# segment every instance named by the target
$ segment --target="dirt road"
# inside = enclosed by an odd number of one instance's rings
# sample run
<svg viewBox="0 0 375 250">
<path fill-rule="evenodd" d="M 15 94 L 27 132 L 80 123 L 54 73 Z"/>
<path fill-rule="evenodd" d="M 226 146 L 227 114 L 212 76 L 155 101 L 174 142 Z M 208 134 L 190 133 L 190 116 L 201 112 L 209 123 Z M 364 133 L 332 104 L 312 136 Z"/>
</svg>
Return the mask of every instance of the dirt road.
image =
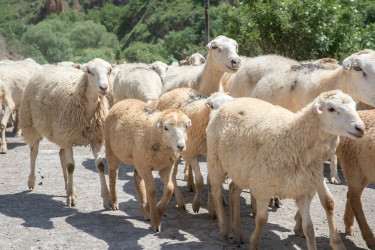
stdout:
<svg viewBox="0 0 375 250">
<path fill-rule="evenodd" d="M 0 156 L 0 249 L 239 249 L 231 242 L 224 242 L 220 236 L 217 221 L 209 218 L 206 208 L 207 186 L 203 190 L 203 204 L 198 214 L 194 214 L 191 207 L 194 193 L 186 192 L 181 165 L 178 177 L 178 183 L 187 204 L 187 211 L 178 210 L 174 197 L 172 197 L 162 221 L 162 233 L 153 233 L 149 228 L 149 222 L 143 220 L 132 178 L 133 167 L 121 166 L 117 185 L 120 205 L 120 211 L 107 211 L 103 209 L 98 174 L 95 168 L 93 157 L 89 149 L 84 147 L 74 147 L 75 168 L 74 181 L 78 197 L 78 205 L 72 208 L 67 207 L 62 173 L 59 159 L 57 146 L 45 140 L 41 141 L 37 163 L 37 185 L 33 191 L 28 190 L 27 185 L 29 170 L 29 147 L 23 143 L 22 138 L 15 138 L 8 131 L 8 153 Z M 296 207 L 293 200 L 284 200 L 282 209 L 270 210 L 268 222 L 263 230 L 261 249 L 306 249 L 305 239 L 294 236 L 293 230 Z M 355 236 L 346 238 L 344 232 L 343 216 L 346 199 L 347 187 L 345 183 L 341 185 L 328 185 L 335 199 L 335 215 L 340 234 L 347 249 L 368 249 L 356 224 Z M 311 209 L 318 249 L 328 249 L 329 241 L 328 225 L 324 211 L 315 195 Z M 255 226 L 254 220 L 250 215 L 251 211 L 248 192 L 243 192 L 241 202 L 241 219 L 245 242 L 240 248 L 247 249 L 249 245 L 249 237 Z M 370 226 L 375 229 L 375 190 L 373 185 L 365 189 L 362 199 L 366 216 Z M 156 177 L 159 198 L 162 191 L 162 182 Z M 205 162 L 200 163 L 205 177 L 207 173 Z M 329 177 L 329 170 L 326 166 L 325 177 Z M 224 185 L 226 195 L 229 185 Z M 340 169 L 340 179 L 344 179 Z"/>
</svg>

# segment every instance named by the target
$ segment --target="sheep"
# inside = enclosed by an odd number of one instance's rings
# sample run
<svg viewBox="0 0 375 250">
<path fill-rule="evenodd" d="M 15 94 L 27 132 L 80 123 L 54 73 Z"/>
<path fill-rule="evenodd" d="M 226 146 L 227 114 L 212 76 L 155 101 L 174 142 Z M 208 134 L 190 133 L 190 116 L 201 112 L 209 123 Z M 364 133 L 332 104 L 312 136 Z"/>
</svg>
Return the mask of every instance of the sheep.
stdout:
<svg viewBox="0 0 375 250">
<path fill-rule="evenodd" d="M 20 127 L 18 123 L 18 110 L 20 107 L 22 100 L 22 95 L 25 88 L 30 78 L 34 73 L 42 68 L 40 65 L 33 60 L 28 58 L 24 60 L 0 65 L 0 107 L 4 106 L 4 114 L 1 120 L 0 126 L 1 134 L 0 153 L 7 154 L 7 145 L 5 135 L 6 126 L 14 110 L 16 114 L 16 119 L 14 123 L 14 127 L 13 131 L 16 137 L 21 137 L 21 132 Z"/>
<path fill-rule="evenodd" d="M 166 64 L 160 61 L 156 61 L 149 65 L 149 68 L 155 71 L 159 76 L 163 81 L 164 76 L 165 78 L 167 73 L 167 72 L 169 68 L 170 67 Z"/>
<path fill-rule="evenodd" d="M 134 98 L 146 102 L 149 100 L 157 100 L 161 93 L 162 88 L 162 84 L 161 79 L 157 73 L 149 69 L 147 64 L 123 64 L 119 66 L 118 72 L 114 81 L 113 86 L 113 90 L 115 102 L 121 101 L 121 100 L 129 98 Z"/>
<path fill-rule="evenodd" d="M 134 178 L 135 184 L 139 199 L 141 209 L 146 219 L 150 218 L 152 231 L 157 232 L 161 230 L 160 218 L 163 214 L 166 208 L 168 202 L 173 192 L 173 184 L 171 179 L 171 175 L 173 164 L 178 157 L 180 153 L 186 149 L 186 130 L 191 124 L 191 120 L 182 111 L 175 109 L 168 109 L 162 112 L 157 111 L 140 100 L 134 99 L 126 99 L 115 104 L 109 112 L 105 122 L 105 149 L 109 170 L 110 194 L 114 210 L 118 210 L 119 207 L 117 198 L 116 183 L 120 162 L 130 165 L 134 165 L 135 169 Z M 156 189 L 152 174 L 152 170 L 158 171 L 161 178 L 164 183 L 164 192 L 162 197 L 158 204 L 156 204 Z"/>
<path fill-rule="evenodd" d="M 235 72 L 238 70 L 241 61 L 237 53 L 238 47 L 237 42 L 224 36 L 219 36 L 206 45 L 208 52 L 206 64 L 194 67 L 188 66 L 178 67 L 173 70 L 168 70 L 168 74 L 164 79 L 164 84 L 162 92 L 163 93 L 179 87 L 189 87 L 197 90 L 204 95 L 208 96 L 213 93 L 219 91 L 220 87 L 220 79 L 225 72 Z"/>
<path fill-rule="evenodd" d="M 240 98 L 222 105 L 210 120 L 207 129 L 207 151 L 208 173 L 216 212 L 218 216 L 221 235 L 226 239 L 228 235 L 228 225 L 221 201 L 221 193 L 219 189 L 226 173 L 231 180 L 230 198 L 232 221 L 235 242 L 242 242 L 242 235 L 239 218 L 239 202 L 241 189 L 249 188 L 256 200 L 256 227 L 250 239 L 250 249 L 259 249 L 260 243 L 260 233 L 267 220 L 269 199 L 275 194 L 283 198 L 291 198 L 295 199 L 303 217 L 302 226 L 307 239 L 308 249 L 316 249 L 314 231 L 309 212 L 310 203 L 323 178 L 323 160 L 333 138 L 339 135 L 357 139 L 363 136 L 365 127 L 355 110 L 355 103 L 351 97 L 339 90 L 321 93 L 314 101 L 297 113 L 292 112 L 286 109 L 255 98 Z M 333 221 L 331 230 L 335 231 L 335 237 L 330 237 L 330 244 L 333 249 L 345 249 Z M 332 219 L 335 215 L 327 213 Z"/>
<path fill-rule="evenodd" d="M 164 94 L 158 100 L 156 108 L 159 110 L 164 110 L 168 108 L 173 108 L 181 110 L 192 120 L 192 127 L 187 132 L 189 140 L 187 142 L 187 149 L 182 154 L 182 156 L 186 162 L 186 166 L 191 166 L 194 172 L 195 184 L 195 189 L 196 193 L 194 199 L 192 207 L 194 212 L 198 213 L 200 208 L 201 200 L 201 193 L 204 183 L 202 175 L 199 168 L 198 157 L 201 156 L 206 157 L 207 151 L 205 130 L 208 123 L 211 108 L 216 109 L 223 103 L 233 99 L 234 98 L 224 93 L 215 93 L 208 99 L 196 90 L 189 88 L 178 88 Z M 176 183 L 176 177 L 178 165 L 176 161 L 172 177 L 175 189 L 175 195 L 178 207 L 185 208 L 185 203 Z M 188 185 L 194 185 L 193 181 L 189 178 Z M 187 175 L 192 178 L 192 175 Z"/>
<path fill-rule="evenodd" d="M 343 66 L 338 65 L 334 59 L 328 58 L 324 58 L 309 62 L 303 62 L 299 63 L 294 60 L 280 56 L 270 55 L 244 59 L 241 67 L 232 79 L 233 83 L 230 89 L 230 94 L 235 97 L 255 97 L 286 108 L 294 112 L 299 110 L 310 102 L 322 92 L 334 89 L 339 89 L 351 95 L 355 101 L 361 101 L 371 106 L 375 106 L 375 87 L 373 83 L 375 78 L 375 51 L 371 50 L 364 50 L 347 57 L 343 62 Z M 330 173 L 330 182 L 336 184 L 340 183 L 337 171 L 337 159 L 333 151 L 331 156 Z"/>
<path fill-rule="evenodd" d="M 204 64 L 206 60 L 205 59 L 203 55 L 199 53 L 195 53 L 191 55 L 189 61 L 189 65 L 196 66 L 198 66 Z"/>
<path fill-rule="evenodd" d="M 28 188 L 34 189 L 36 180 L 35 171 L 35 164 L 40 140 L 44 137 L 60 147 L 59 155 L 64 176 L 68 207 L 77 205 L 75 190 L 73 186 L 73 174 L 75 166 L 73 155 L 73 146 L 85 146 L 90 145 L 95 161 L 95 165 L 99 173 L 101 184 L 101 194 L 105 208 L 110 208 L 111 202 L 107 198 L 109 192 L 105 182 L 104 165 L 100 152 L 104 139 L 104 122 L 108 109 L 105 95 L 109 92 L 108 78 L 111 72 L 111 64 L 101 59 L 97 58 L 92 60 L 85 65 L 84 71 L 73 68 L 60 66 L 50 66 L 35 73 L 24 91 L 20 112 L 20 120 L 25 142 L 30 146 L 31 169 L 28 181 Z"/>
<path fill-rule="evenodd" d="M 361 231 L 363 237 L 369 249 L 375 249 L 375 237 L 366 221 L 361 202 L 361 195 L 364 189 L 370 182 L 375 183 L 375 171 L 374 164 L 375 160 L 373 148 L 375 141 L 375 110 L 369 110 L 367 111 L 359 111 L 358 113 L 360 117 L 364 122 L 366 127 L 366 135 L 360 140 L 354 140 L 347 138 L 341 138 L 340 142 L 337 148 L 336 153 L 340 162 L 346 180 L 348 188 L 346 206 L 344 216 L 345 231 L 348 236 L 353 236 L 354 228 L 354 216 L 355 216 Z"/>
</svg>

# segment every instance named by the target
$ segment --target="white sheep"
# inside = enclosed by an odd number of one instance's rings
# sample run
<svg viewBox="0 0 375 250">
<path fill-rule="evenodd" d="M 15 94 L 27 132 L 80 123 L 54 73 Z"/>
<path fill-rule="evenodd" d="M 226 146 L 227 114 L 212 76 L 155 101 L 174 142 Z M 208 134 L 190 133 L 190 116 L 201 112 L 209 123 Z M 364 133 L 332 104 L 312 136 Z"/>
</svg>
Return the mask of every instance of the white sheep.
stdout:
<svg viewBox="0 0 375 250">
<path fill-rule="evenodd" d="M 60 159 L 63 171 L 67 196 L 67 206 L 76 205 L 76 194 L 73 184 L 73 174 L 75 167 L 73 155 L 73 145 L 90 145 L 95 159 L 95 165 L 99 173 L 101 184 L 101 194 L 103 198 L 104 207 L 109 208 L 111 204 L 110 200 L 105 200 L 109 192 L 105 182 L 104 164 L 99 152 L 104 140 L 104 122 L 108 108 L 105 96 L 109 91 L 108 78 L 111 72 L 111 65 L 102 59 L 96 58 L 86 64 L 84 70 L 60 66 L 50 66 L 34 74 L 24 92 L 20 113 L 20 120 L 25 141 L 30 147 L 31 169 L 28 181 L 28 187 L 33 190 L 36 181 L 35 170 L 35 164 L 40 140 L 44 137 L 60 146 Z"/>
<path fill-rule="evenodd" d="M 148 65 L 140 63 L 132 64 L 126 63 L 118 66 L 118 72 L 115 78 L 113 85 L 113 90 L 115 102 L 131 98 L 138 99 L 142 101 L 146 102 L 150 100 L 157 100 L 161 94 L 162 86 L 161 78 L 159 76 L 155 71 L 149 69 Z"/>
<path fill-rule="evenodd" d="M 186 149 L 186 129 L 191 125 L 191 121 L 182 111 L 174 109 L 170 109 L 160 112 L 150 107 L 145 103 L 135 99 L 126 99 L 115 104 L 109 112 L 105 122 L 105 141 L 106 157 L 109 169 L 110 193 L 113 204 L 113 209 L 117 210 L 119 207 L 117 198 L 116 183 L 120 162 L 130 165 L 134 165 L 135 169 L 134 178 L 135 184 L 139 199 L 141 209 L 146 219 L 150 218 L 152 230 L 157 231 L 161 231 L 160 219 L 164 212 L 168 202 L 173 192 L 173 184 L 171 178 L 172 168 L 180 153 Z M 158 171 L 161 179 L 164 183 L 164 192 L 160 201 L 156 205 L 156 189 L 152 172 L 153 170 Z"/>
<path fill-rule="evenodd" d="M 16 119 L 14 123 L 14 127 L 13 131 L 17 137 L 21 136 L 21 132 L 20 127 L 18 123 L 18 110 L 20 107 L 22 100 L 22 95 L 25 88 L 30 78 L 34 73 L 42 68 L 40 65 L 30 58 L 23 60 L 0 65 L 0 107 L 4 107 L 4 114 L 1 120 L 0 126 L 1 134 L 0 153 L 7 153 L 7 145 L 5 135 L 6 126 L 11 116 L 14 110 L 16 114 Z"/>
<path fill-rule="evenodd" d="M 192 207 L 194 212 L 198 213 L 201 203 L 201 193 L 204 183 L 198 161 L 198 156 L 206 157 L 207 151 L 206 138 L 206 134 L 205 130 L 208 124 L 211 108 L 216 109 L 222 104 L 233 99 L 234 98 L 224 93 L 215 93 L 210 97 L 208 99 L 196 90 L 189 88 L 179 88 L 163 94 L 158 100 L 156 108 L 159 110 L 164 110 L 170 108 L 180 109 L 182 111 L 192 120 L 192 127 L 187 131 L 188 139 L 186 147 L 187 149 L 181 154 L 186 162 L 186 166 L 190 166 L 194 172 L 195 183 L 195 189 L 196 193 L 194 199 Z M 175 188 L 175 195 L 177 203 L 180 208 L 185 208 L 185 202 L 177 186 L 176 177 L 178 165 L 176 161 L 172 177 Z M 194 184 L 191 180 L 188 180 L 188 186 Z M 188 176 L 192 178 L 191 174 Z"/>
<path fill-rule="evenodd" d="M 168 70 L 167 76 L 163 79 L 164 83 L 162 94 L 173 89 L 181 87 L 189 87 L 197 90 L 204 95 L 208 96 L 213 93 L 219 91 L 220 87 L 220 79 L 225 72 L 235 72 L 238 70 L 241 61 L 237 53 L 238 47 L 237 42 L 224 36 L 219 36 L 206 45 L 208 52 L 206 64 L 198 66 L 185 66 L 173 68 Z"/>
<path fill-rule="evenodd" d="M 354 216 L 355 216 L 361 231 L 363 237 L 369 249 L 375 249 L 375 238 L 373 233 L 366 220 L 363 210 L 361 200 L 361 195 L 365 187 L 370 183 L 375 183 L 375 168 L 374 164 L 375 160 L 375 156 L 373 148 L 375 144 L 375 110 L 369 110 L 367 111 L 359 111 L 358 113 L 360 117 L 364 122 L 366 127 L 366 135 L 360 140 L 354 140 L 347 138 L 341 138 L 340 142 L 337 148 L 336 153 L 340 161 L 341 165 L 347 184 L 348 188 L 346 205 L 344 217 L 345 229 L 345 233 L 348 235 L 353 236 L 354 230 Z"/>
<path fill-rule="evenodd" d="M 196 66 L 198 66 L 204 64 L 206 61 L 203 55 L 199 53 L 195 53 L 191 55 L 189 59 L 189 65 Z"/>
<path fill-rule="evenodd" d="M 272 55 L 261 56 L 253 58 L 243 58 L 241 67 L 232 79 L 233 83 L 230 89 L 230 94 L 235 97 L 255 97 L 286 108 L 294 112 L 299 110 L 310 102 L 322 92 L 335 89 L 339 89 L 351 95 L 355 101 L 361 101 L 371 106 L 375 106 L 375 85 L 373 84 L 375 77 L 375 51 L 369 50 L 363 50 L 350 56 L 343 61 L 343 66 L 338 65 L 335 60 L 328 58 L 319 59 L 311 62 L 298 62 L 294 60 L 280 56 Z M 331 161 L 330 168 L 331 172 L 330 177 L 330 181 L 335 184 L 341 183 L 337 171 L 337 159 L 333 151 L 330 157 Z"/>
<path fill-rule="evenodd" d="M 165 78 L 167 73 L 167 72 L 169 68 L 170 67 L 166 64 L 160 61 L 156 61 L 149 65 L 149 68 L 155 71 L 159 76 L 163 81 L 164 76 Z"/>
<path fill-rule="evenodd" d="M 207 151 L 208 173 L 216 211 L 219 219 L 220 231 L 225 238 L 228 236 L 228 226 L 222 202 L 221 184 L 226 173 L 232 179 L 230 199 L 233 231 L 235 242 L 242 242 L 242 236 L 239 218 L 239 202 L 241 189 L 249 189 L 256 200 L 256 227 L 250 239 L 250 249 L 259 249 L 261 231 L 268 218 L 268 206 L 269 200 L 274 194 L 282 198 L 291 198 L 295 199 L 302 216 L 302 228 L 307 240 L 308 249 L 316 249 L 313 225 L 310 216 L 310 203 L 323 178 L 323 162 L 327 150 L 331 145 L 331 140 L 339 135 L 357 139 L 363 136 L 365 127 L 355 110 L 355 103 L 350 96 L 337 90 L 323 93 L 298 113 L 294 113 L 286 109 L 255 98 L 241 98 L 222 105 L 211 119 L 207 128 Z M 343 245 L 333 219 L 333 227 L 329 229 L 335 231 L 335 237 L 330 237 L 330 244 L 333 249 L 344 249 Z M 334 214 L 329 214 L 332 220 Z"/>
</svg>

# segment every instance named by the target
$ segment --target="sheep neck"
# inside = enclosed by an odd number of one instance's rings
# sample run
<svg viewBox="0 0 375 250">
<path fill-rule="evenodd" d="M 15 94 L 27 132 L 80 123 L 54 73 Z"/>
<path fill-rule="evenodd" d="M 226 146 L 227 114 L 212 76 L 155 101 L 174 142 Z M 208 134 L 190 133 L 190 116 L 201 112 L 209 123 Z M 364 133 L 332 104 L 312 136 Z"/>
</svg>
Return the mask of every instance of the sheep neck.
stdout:
<svg viewBox="0 0 375 250">
<path fill-rule="evenodd" d="M 305 152 L 306 158 L 305 157 L 306 162 L 301 165 L 305 166 L 309 165 L 312 161 L 316 161 L 318 159 L 324 161 L 323 157 L 325 153 L 331 147 L 331 143 L 337 136 L 328 133 L 322 130 L 321 125 L 322 127 L 321 121 L 317 114 L 313 108 L 313 103 L 310 103 L 307 107 L 296 113 L 295 120 L 291 121 L 291 125 L 288 129 L 287 133 L 292 145 L 299 145 L 298 151 Z M 309 135 L 303 137 L 303 140 L 301 140 L 301 135 Z"/>
<path fill-rule="evenodd" d="M 339 89 L 343 91 L 343 92 L 347 92 L 347 87 L 346 80 L 343 76 L 343 67 L 341 66 L 334 70 L 325 70 L 325 74 L 321 81 L 323 81 L 327 84 L 322 84 L 320 85 L 321 87 L 318 92 L 317 97 L 320 93 L 325 92 L 330 90 Z"/>
<path fill-rule="evenodd" d="M 90 87 L 90 85 L 89 83 L 86 87 L 85 98 L 86 96 L 85 109 L 87 116 L 87 118 L 90 119 L 92 118 L 101 100 L 99 95 L 95 87 Z"/>
<path fill-rule="evenodd" d="M 199 79 L 199 84 L 198 91 L 204 95 L 209 96 L 213 93 L 219 91 L 220 85 L 220 80 L 224 73 L 224 72 L 221 71 L 214 68 L 211 61 L 209 56 L 208 55 L 207 61 L 200 75 Z"/>
</svg>

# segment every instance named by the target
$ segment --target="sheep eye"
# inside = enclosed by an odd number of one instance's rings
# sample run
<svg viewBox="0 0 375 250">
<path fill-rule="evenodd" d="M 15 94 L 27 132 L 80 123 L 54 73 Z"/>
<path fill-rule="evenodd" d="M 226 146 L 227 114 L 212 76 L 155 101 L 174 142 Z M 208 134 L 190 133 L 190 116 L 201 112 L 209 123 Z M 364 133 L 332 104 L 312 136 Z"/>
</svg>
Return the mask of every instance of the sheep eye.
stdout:
<svg viewBox="0 0 375 250">
<path fill-rule="evenodd" d="M 93 74 L 91 70 L 90 69 L 86 69 L 86 72 L 89 74 Z"/>
<path fill-rule="evenodd" d="M 165 132 L 166 131 L 168 131 L 170 130 L 166 127 L 164 127 Z"/>
<path fill-rule="evenodd" d="M 353 69 L 356 71 L 361 71 L 362 70 L 360 66 L 353 66 Z"/>
<path fill-rule="evenodd" d="M 328 108 L 329 113 L 330 112 L 334 112 L 335 110 L 335 109 L 331 107 L 332 108 Z"/>
</svg>

